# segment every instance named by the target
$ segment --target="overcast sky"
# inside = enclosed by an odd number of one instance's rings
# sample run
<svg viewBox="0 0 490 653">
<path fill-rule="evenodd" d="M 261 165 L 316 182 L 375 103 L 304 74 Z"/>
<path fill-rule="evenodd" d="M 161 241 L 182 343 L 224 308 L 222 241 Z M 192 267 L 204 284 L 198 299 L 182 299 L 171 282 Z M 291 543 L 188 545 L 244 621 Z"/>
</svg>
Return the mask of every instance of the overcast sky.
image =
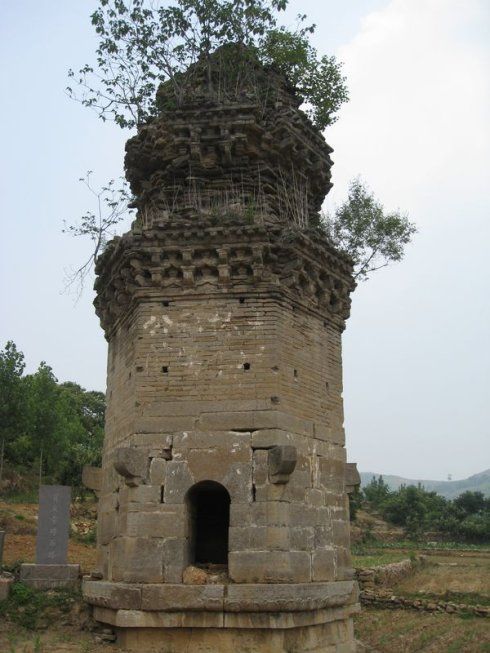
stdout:
<svg viewBox="0 0 490 653">
<path fill-rule="evenodd" d="M 333 188 L 327 204 L 343 201 L 349 180 L 360 173 L 387 208 L 407 211 L 420 229 L 402 262 L 379 272 L 356 290 L 344 340 L 344 390 L 348 456 L 363 471 L 392 473 L 414 478 L 462 478 L 490 467 L 489 391 L 490 287 L 489 225 L 490 115 L 490 1 L 481 0 L 291 0 L 290 17 L 305 11 L 318 26 L 314 41 L 321 53 L 337 55 L 344 63 L 352 99 L 325 135 L 334 150 Z M 89 287 L 78 303 L 63 291 L 63 272 L 89 254 L 88 246 L 61 233 L 63 217 L 73 221 L 90 207 L 90 198 L 77 180 L 90 168 L 99 182 L 121 175 L 124 143 L 129 134 L 98 120 L 94 114 L 65 97 L 66 71 L 92 60 L 95 42 L 88 16 L 97 4 L 88 0 L 0 0 L 1 132 L 0 348 L 11 338 L 25 354 L 29 372 L 46 359 L 60 380 L 73 380 L 90 389 L 105 389 L 106 344 L 92 307 L 93 294 Z"/>
</svg>

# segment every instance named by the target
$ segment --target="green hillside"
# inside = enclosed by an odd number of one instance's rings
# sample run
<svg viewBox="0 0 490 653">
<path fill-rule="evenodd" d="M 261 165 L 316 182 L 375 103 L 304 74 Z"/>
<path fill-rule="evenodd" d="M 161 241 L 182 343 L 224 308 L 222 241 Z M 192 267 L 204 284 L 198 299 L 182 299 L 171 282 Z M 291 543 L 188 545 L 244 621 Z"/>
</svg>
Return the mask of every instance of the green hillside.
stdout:
<svg viewBox="0 0 490 653">
<path fill-rule="evenodd" d="M 442 481 L 409 479 L 393 475 L 382 474 L 384 480 L 392 490 L 396 490 L 402 485 L 416 485 L 420 483 L 427 491 L 434 491 L 448 499 L 453 499 L 465 491 L 479 491 L 490 497 L 490 469 L 487 470 L 471 476 L 466 479 L 451 481 Z M 361 472 L 361 487 L 365 487 L 371 480 L 375 476 L 379 476 L 379 473 L 365 472 Z"/>
</svg>

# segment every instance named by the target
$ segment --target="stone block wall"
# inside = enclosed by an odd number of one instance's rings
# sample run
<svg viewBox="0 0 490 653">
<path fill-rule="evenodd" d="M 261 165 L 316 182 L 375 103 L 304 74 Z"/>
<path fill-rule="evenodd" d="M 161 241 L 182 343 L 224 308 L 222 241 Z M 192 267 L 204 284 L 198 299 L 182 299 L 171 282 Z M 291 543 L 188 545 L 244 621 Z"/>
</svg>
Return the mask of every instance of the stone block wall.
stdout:
<svg viewBox="0 0 490 653">
<path fill-rule="evenodd" d="M 187 491 L 199 481 L 216 481 L 230 493 L 229 575 L 232 582 L 245 583 L 330 581 L 351 578 L 348 525 L 348 505 L 344 487 L 345 461 L 342 420 L 340 333 L 319 316 L 311 315 L 278 299 L 241 295 L 224 297 L 170 297 L 166 300 L 141 302 L 113 334 L 109 349 L 108 414 L 104 458 L 104 476 L 99 507 L 99 568 L 104 578 L 114 581 L 181 583 L 184 569 L 190 563 Z M 284 483 L 271 482 L 270 451 L 275 446 L 294 446 L 296 464 Z M 118 452 L 128 447 L 140 452 L 142 469 L 129 479 L 116 472 Z"/>
</svg>

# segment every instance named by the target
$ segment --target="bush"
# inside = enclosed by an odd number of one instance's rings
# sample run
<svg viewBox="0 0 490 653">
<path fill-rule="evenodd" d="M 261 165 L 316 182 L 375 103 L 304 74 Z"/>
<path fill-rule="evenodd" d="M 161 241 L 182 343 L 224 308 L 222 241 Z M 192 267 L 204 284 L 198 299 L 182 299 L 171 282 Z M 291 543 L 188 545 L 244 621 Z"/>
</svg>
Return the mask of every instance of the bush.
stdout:
<svg viewBox="0 0 490 653">
<path fill-rule="evenodd" d="M 35 590 L 20 582 L 14 582 L 8 599 L 0 603 L 0 616 L 11 621 L 24 628 L 32 630 L 49 625 L 59 619 L 59 612 L 69 613 L 73 605 L 80 597 L 79 591 L 62 588 L 45 591 Z"/>
<path fill-rule="evenodd" d="M 396 491 L 391 491 L 381 476 L 373 478 L 363 492 L 364 499 L 370 507 L 379 511 L 385 520 L 393 524 L 404 528 L 406 536 L 413 541 L 419 539 L 429 530 L 441 532 L 456 540 L 479 543 L 490 542 L 490 501 L 480 492 L 465 492 L 451 502 L 435 492 L 428 492 L 421 486 L 402 486 Z"/>
</svg>

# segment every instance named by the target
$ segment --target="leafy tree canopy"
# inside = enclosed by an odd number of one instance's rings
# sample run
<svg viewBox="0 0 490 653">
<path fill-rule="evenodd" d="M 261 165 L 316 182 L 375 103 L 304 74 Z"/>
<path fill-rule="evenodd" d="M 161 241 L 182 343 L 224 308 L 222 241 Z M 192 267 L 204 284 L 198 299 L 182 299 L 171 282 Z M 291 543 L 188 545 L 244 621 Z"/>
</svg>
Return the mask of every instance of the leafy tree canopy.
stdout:
<svg viewBox="0 0 490 653">
<path fill-rule="evenodd" d="M 36 471 L 41 479 L 80 486 L 82 467 L 87 464 L 98 465 L 100 462 L 104 429 L 105 395 L 96 391 L 87 391 L 74 382 L 59 383 L 48 365 L 43 361 L 34 374 L 24 375 L 24 356 L 10 340 L 0 354 L 0 435 L 3 443 L 2 452 L 8 464 L 22 471 Z"/>
<path fill-rule="evenodd" d="M 303 109 L 320 130 L 336 121 L 339 109 L 348 99 L 346 81 L 339 62 L 332 56 L 319 56 L 309 39 L 316 26 L 308 24 L 306 15 L 299 15 L 294 30 L 281 25 L 279 19 L 288 5 L 288 0 L 173 0 L 171 4 L 156 0 L 100 0 L 91 18 L 97 37 L 96 63 L 83 66 L 77 73 L 70 69 L 69 76 L 76 85 L 67 88 L 69 95 L 94 110 L 103 121 L 112 120 L 122 128 L 138 127 L 165 109 L 183 104 L 193 83 L 193 73 L 207 64 L 211 81 L 211 58 L 219 51 L 221 59 L 220 74 L 223 82 L 231 70 L 248 71 L 251 57 L 282 72 L 303 101 Z M 352 257 L 356 279 L 366 279 L 372 272 L 402 259 L 406 245 L 411 241 L 416 229 L 407 216 L 397 211 L 387 212 L 360 180 L 356 179 L 351 183 L 347 200 L 321 222 L 315 216 L 309 220 L 328 232 L 334 245 Z M 86 176 L 85 183 L 96 199 L 96 210 L 87 212 L 77 224 L 65 226 L 65 230 L 75 236 L 88 236 L 93 242 L 92 254 L 80 267 L 69 274 L 67 286 L 77 285 L 80 292 L 84 282 L 114 225 L 120 221 L 130 200 L 127 186 L 116 187 L 113 180 L 96 191 Z M 239 93 L 239 82 L 228 85 Z M 247 76 L 238 74 L 236 81 Z M 226 49 L 232 45 L 244 48 Z M 157 95 L 158 86 L 164 91 Z"/>
<path fill-rule="evenodd" d="M 390 263 L 399 261 L 403 258 L 405 246 L 409 243 L 416 232 L 416 227 L 406 216 L 398 211 L 387 212 L 381 204 L 358 177 L 352 181 L 349 188 L 348 197 L 333 213 L 324 215 L 324 225 L 334 244 L 351 257 L 354 263 L 354 276 L 360 280 L 365 279 L 374 271 L 386 266 Z"/>
<path fill-rule="evenodd" d="M 24 390 L 22 380 L 22 376 L 25 366 L 23 353 L 18 351 L 13 341 L 8 341 L 0 354 L 0 469 L 0 481 L 2 480 L 5 449 L 13 440 L 17 433 L 19 424 L 22 420 L 22 409 L 24 401 Z"/>
<path fill-rule="evenodd" d="M 418 540 L 426 531 L 436 531 L 447 537 L 474 542 L 490 542 L 490 498 L 485 498 L 481 492 L 466 491 L 451 502 L 433 491 L 427 491 L 421 486 L 403 486 L 392 492 L 381 476 L 373 478 L 363 490 L 364 501 L 370 509 L 376 510 L 390 523 L 403 527 L 408 537 Z"/>
<path fill-rule="evenodd" d="M 99 5 L 91 18 L 98 40 L 95 65 L 86 64 L 76 73 L 70 69 L 69 76 L 79 88 L 79 94 L 71 85 L 67 89 L 70 96 L 95 110 L 103 120 L 111 119 L 122 128 L 134 128 L 158 113 L 156 90 L 163 81 L 171 84 L 178 105 L 185 96 L 186 84 L 193 83 L 184 72 L 198 62 L 206 62 L 217 49 L 226 44 L 245 45 L 244 52 L 253 52 L 259 60 L 280 70 L 304 100 L 306 112 L 321 130 L 336 120 L 336 113 L 348 97 L 345 79 L 341 72 L 341 64 L 332 56 L 320 57 L 307 38 L 316 28 L 305 24 L 306 15 L 298 16 L 298 23 L 294 31 L 278 24 L 279 15 L 287 8 L 288 0 L 176 0 L 171 4 L 148 0 L 99 0 Z"/>
</svg>

